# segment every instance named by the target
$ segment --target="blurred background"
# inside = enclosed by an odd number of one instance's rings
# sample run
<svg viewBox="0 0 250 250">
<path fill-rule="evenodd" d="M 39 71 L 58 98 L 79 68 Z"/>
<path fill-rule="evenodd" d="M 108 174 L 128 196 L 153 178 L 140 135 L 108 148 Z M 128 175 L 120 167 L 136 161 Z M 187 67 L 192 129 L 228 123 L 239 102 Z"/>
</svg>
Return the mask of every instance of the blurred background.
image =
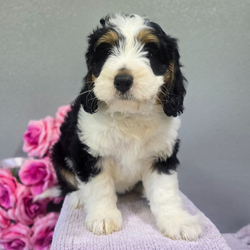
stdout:
<svg viewBox="0 0 250 250">
<path fill-rule="evenodd" d="M 181 163 L 179 170 L 180 188 L 195 204 L 203 212 L 211 219 L 222 233 L 234 232 L 250 222 L 250 63 L 250 1 L 186 0 L 167 1 L 169 0 L 139 1 L 129 0 L 123 1 L 111 0 L 107 1 L 61 0 L 7 0 L 0 0 L 0 116 L 1 120 L 0 131 L 0 159 L 25 155 L 22 151 L 22 138 L 29 120 L 41 119 L 48 115 L 53 116 L 60 105 L 68 104 L 77 96 L 82 84 L 82 78 L 87 74 L 84 56 L 87 46 L 87 36 L 98 25 L 100 18 L 109 13 L 123 12 L 143 15 L 160 24 L 166 33 L 179 39 L 181 61 L 184 66 L 183 71 L 188 80 L 187 95 L 185 101 L 186 110 L 182 117 L 182 126 L 180 130 L 181 147 L 179 156 Z"/>
</svg>

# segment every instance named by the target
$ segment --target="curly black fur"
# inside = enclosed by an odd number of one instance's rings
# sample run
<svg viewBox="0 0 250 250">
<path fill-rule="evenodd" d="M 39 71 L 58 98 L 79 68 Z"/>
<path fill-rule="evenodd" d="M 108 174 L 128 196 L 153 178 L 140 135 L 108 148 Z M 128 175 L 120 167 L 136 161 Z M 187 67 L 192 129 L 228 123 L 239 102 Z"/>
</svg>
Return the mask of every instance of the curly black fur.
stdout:
<svg viewBox="0 0 250 250">
<path fill-rule="evenodd" d="M 179 149 L 180 141 L 181 140 L 177 140 L 174 146 L 172 155 L 171 156 L 165 160 L 159 159 L 155 162 L 154 168 L 157 169 L 158 173 L 171 174 L 170 171 L 172 170 L 176 170 L 178 165 L 179 165 L 179 160 L 177 158 L 177 154 Z"/>
<path fill-rule="evenodd" d="M 71 106 L 71 110 L 66 117 L 65 120 L 60 129 L 61 131 L 61 135 L 59 141 L 53 146 L 51 158 L 58 177 L 60 188 L 61 186 L 62 195 L 66 194 L 77 189 L 77 187 L 73 185 L 68 181 L 65 171 L 69 174 L 74 178 L 75 174 L 82 182 L 87 182 L 90 178 L 98 174 L 100 170 L 96 168 L 96 164 L 100 157 L 94 157 L 88 153 L 88 146 L 84 144 L 80 141 L 78 133 L 80 132 L 77 126 L 78 117 L 78 113 L 84 98 L 81 94 Z M 70 160 L 72 165 L 71 168 L 67 163 L 66 159 Z"/>
</svg>

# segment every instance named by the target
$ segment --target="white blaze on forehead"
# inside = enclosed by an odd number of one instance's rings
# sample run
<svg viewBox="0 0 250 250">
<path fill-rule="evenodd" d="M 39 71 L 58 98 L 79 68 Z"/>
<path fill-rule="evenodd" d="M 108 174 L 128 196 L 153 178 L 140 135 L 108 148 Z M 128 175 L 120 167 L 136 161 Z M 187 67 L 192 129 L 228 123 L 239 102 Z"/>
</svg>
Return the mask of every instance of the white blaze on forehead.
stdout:
<svg viewBox="0 0 250 250">
<path fill-rule="evenodd" d="M 139 41 L 136 38 L 139 32 L 145 28 L 150 29 L 146 24 L 147 22 L 144 18 L 137 15 L 132 15 L 128 16 L 118 15 L 113 16 L 109 21 L 110 25 L 115 26 L 113 27 L 117 33 L 122 35 L 120 36 L 125 39 L 120 41 L 119 46 L 113 48 L 113 55 L 110 59 L 114 62 L 116 68 L 120 68 L 125 67 L 129 68 L 129 65 L 133 66 L 132 65 L 135 60 L 141 59 L 140 63 L 144 63 L 144 67 L 150 62 L 145 58 L 146 52 L 142 50 L 143 44 Z"/>
<path fill-rule="evenodd" d="M 115 30 L 116 29 L 118 33 L 122 33 L 123 35 L 127 37 L 136 36 L 140 30 L 148 26 L 146 26 L 147 21 L 142 17 L 138 15 L 130 15 L 128 16 L 116 14 L 116 15 L 112 17 L 109 21 L 110 24 L 115 26 Z"/>
</svg>

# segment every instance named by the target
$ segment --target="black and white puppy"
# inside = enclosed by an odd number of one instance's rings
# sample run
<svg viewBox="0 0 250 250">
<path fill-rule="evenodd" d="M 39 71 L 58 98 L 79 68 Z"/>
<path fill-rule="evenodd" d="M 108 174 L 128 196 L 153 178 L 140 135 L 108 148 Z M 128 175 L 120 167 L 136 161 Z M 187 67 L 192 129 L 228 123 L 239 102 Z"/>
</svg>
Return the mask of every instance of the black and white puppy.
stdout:
<svg viewBox="0 0 250 250">
<path fill-rule="evenodd" d="M 80 94 L 72 105 L 72 109 L 62 126 L 60 139 L 54 146 L 52 154 L 52 160 L 58 176 L 60 187 L 60 192 L 56 189 L 50 190 L 52 196 L 64 195 L 70 192 L 69 203 L 74 207 L 84 206 L 87 214 L 85 221 L 86 227 L 97 235 L 109 234 L 122 228 L 122 214 L 117 208 L 117 194 L 130 190 L 141 180 L 160 231 L 165 235 L 173 239 L 196 240 L 201 234 L 202 230 L 197 217 L 191 215 L 184 210 L 181 198 L 179 194 L 176 168 L 179 163 L 177 156 L 179 142 L 177 138 L 180 121 L 179 116 L 183 111 L 183 101 L 185 93 L 185 79 L 180 71 L 179 55 L 176 39 L 166 35 L 159 25 L 137 15 L 125 15 L 119 14 L 100 19 L 101 27 L 96 29 L 89 37 L 89 44 L 86 56 L 88 71 L 84 81 L 84 86 Z"/>
</svg>

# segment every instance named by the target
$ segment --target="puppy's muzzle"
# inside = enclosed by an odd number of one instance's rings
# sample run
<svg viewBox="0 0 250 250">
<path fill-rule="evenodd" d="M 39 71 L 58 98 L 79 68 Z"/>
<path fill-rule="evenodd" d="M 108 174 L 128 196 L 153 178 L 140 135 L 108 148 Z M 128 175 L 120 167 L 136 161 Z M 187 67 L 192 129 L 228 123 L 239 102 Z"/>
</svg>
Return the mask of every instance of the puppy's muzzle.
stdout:
<svg viewBox="0 0 250 250">
<path fill-rule="evenodd" d="M 120 74 L 118 75 L 114 78 L 114 82 L 115 88 L 123 94 L 128 91 L 131 87 L 133 82 L 133 77 L 131 75 L 127 74 Z"/>
</svg>

